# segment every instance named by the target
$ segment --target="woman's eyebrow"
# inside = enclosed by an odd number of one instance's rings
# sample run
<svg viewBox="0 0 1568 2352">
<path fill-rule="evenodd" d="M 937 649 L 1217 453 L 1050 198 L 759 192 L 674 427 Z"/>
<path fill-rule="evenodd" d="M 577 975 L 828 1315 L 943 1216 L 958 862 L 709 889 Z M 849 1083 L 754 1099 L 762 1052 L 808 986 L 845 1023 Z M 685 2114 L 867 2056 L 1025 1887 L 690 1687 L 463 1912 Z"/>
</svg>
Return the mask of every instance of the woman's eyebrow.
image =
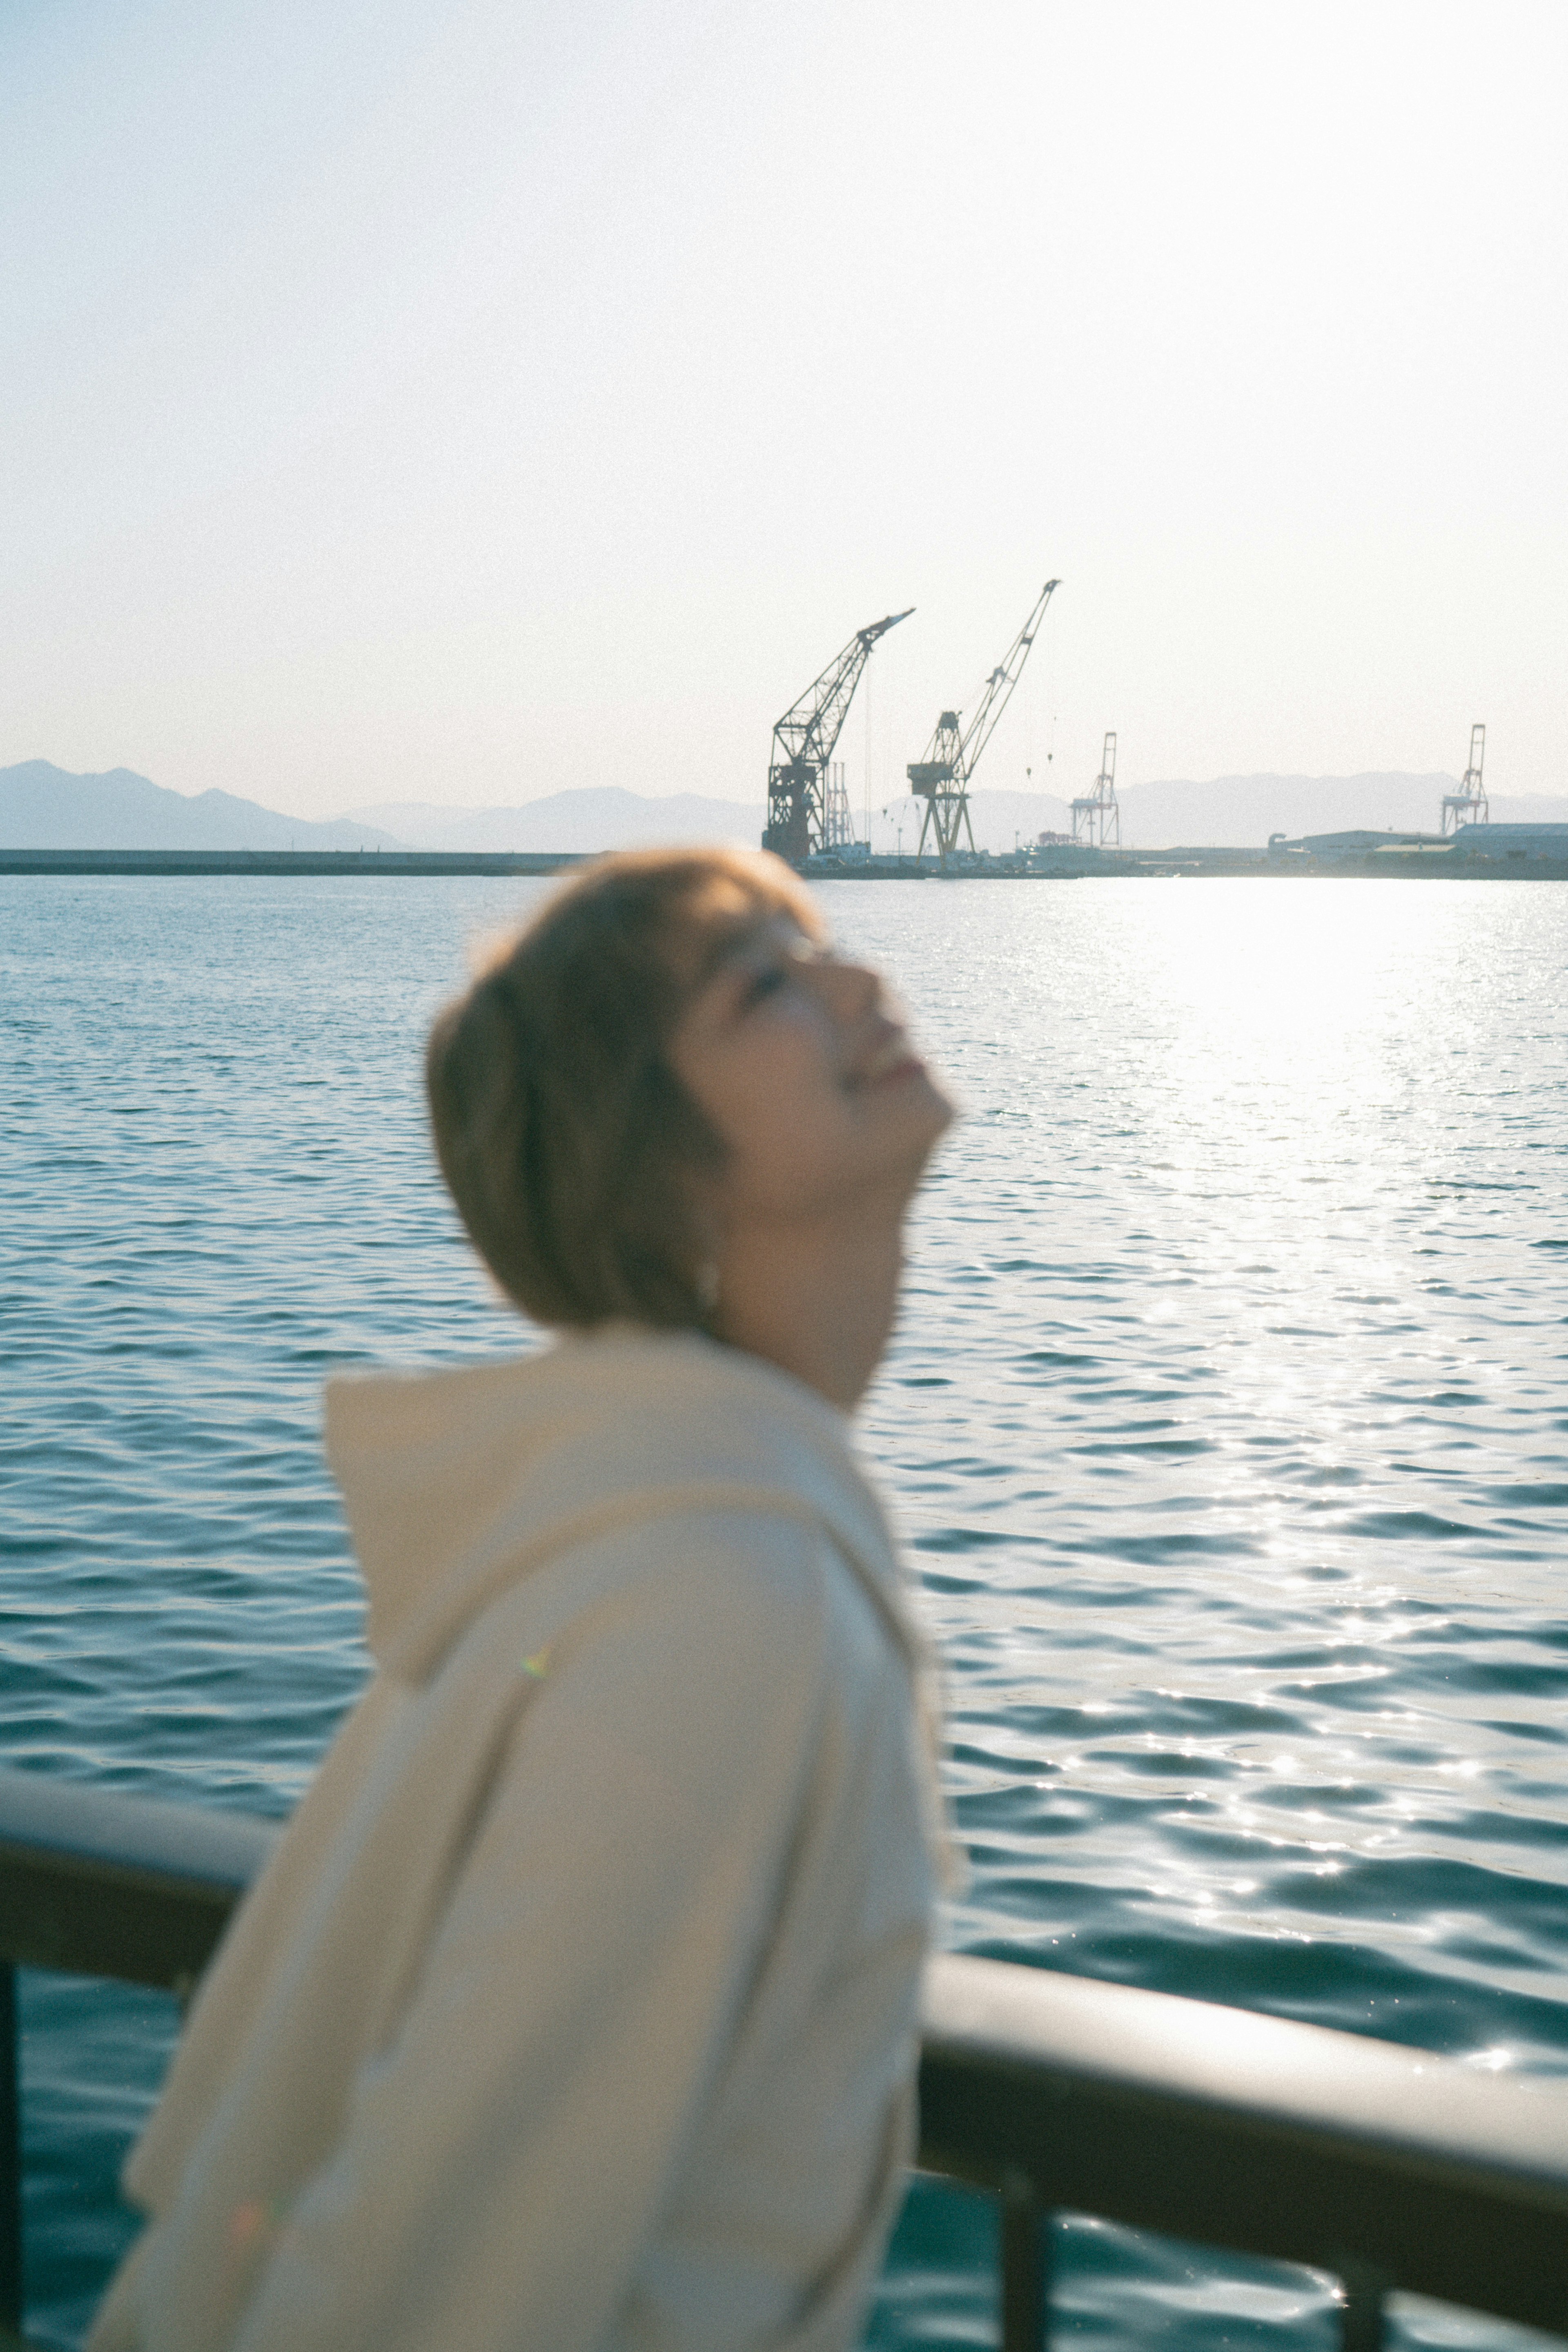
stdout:
<svg viewBox="0 0 1568 2352">
<path fill-rule="evenodd" d="M 694 994 L 722 973 L 727 967 L 737 961 L 749 947 L 759 939 L 757 926 L 748 926 L 742 929 L 718 933 L 706 944 L 698 960 L 694 982 Z"/>
</svg>

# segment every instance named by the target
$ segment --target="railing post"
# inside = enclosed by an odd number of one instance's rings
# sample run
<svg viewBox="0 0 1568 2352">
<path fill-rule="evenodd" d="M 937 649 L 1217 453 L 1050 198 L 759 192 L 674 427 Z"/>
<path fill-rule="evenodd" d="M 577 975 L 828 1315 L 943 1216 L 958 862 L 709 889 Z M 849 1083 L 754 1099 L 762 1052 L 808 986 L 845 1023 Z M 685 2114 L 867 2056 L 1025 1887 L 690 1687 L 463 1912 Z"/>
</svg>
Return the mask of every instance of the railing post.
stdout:
<svg viewBox="0 0 1568 2352">
<path fill-rule="evenodd" d="M 1002 2185 L 1000 2226 L 1001 2260 L 1002 2352 L 1043 2352 L 1047 2343 L 1049 2281 L 1049 2215 L 1042 2210 L 1028 2176 L 1009 2171 Z"/>
<path fill-rule="evenodd" d="M 15 1968 L 8 1962 L 0 1962 L 0 2326 L 19 2333 L 22 2323 L 22 2250 L 21 2196 L 22 2190 L 19 2031 Z"/>
<path fill-rule="evenodd" d="M 1392 2283 L 1382 2272 L 1350 2259 L 1338 2267 L 1342 2291 L 1340 2305 L 1340 2352 L 1383 2352 L 1385 2300 Z"/>
</svg>

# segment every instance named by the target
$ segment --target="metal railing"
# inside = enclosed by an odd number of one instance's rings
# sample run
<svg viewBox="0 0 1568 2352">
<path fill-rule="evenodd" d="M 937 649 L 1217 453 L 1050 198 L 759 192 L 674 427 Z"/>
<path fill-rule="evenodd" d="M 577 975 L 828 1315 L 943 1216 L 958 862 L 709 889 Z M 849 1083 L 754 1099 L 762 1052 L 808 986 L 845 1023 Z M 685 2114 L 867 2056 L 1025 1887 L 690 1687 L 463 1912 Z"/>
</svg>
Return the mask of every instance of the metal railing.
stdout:
<svg viewBox="0 0 1568 2352">
<path fill-rule="evenodd" d="M 1501 2083 L 1415 2050 L 1210 2004 L 1006 1964 L 949 1956 L 933 1961 L 924 1994 L 920 2168 L 993 2192 L 1000 2199 L 1003 2352 L 1040 2352 L 1049 2335 L 1051 2213 L 1076 2211 L 1223 2249 L 1301 2263 L 1337 2278 L 1344 2352 L 1371 2352 L 1382 2340 L 1385 2295 L 1396 2286 L 1568 2336 L 1568 2099 L 1559 2088 Z M 263 1821 L 120 1797 L 32 1773 L 0 1770 L 0 2332 L 20 2324 L 22 2249 L 14 1978 L 16 1965 L 101 1976 L 188 1994 L 277 1832 Z"/>
</svg>

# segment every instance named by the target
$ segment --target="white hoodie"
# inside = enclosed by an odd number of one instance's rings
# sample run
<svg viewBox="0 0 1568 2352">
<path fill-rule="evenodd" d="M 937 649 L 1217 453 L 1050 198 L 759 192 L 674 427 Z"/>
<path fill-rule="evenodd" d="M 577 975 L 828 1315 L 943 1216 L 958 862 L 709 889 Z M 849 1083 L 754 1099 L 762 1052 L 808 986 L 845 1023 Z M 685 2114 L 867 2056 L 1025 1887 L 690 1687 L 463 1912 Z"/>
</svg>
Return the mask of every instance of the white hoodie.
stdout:
<svg viewBox="0 0 1568 2352">
<path fill-rule="evenodd" d="M 920 1715 L 919 1662 L 883 1515 L 851 1458 L 841 1416 L 789 1376 L 700 1338 L 618 1331 L 521 1361 L 449 1374 L 340 1381 L 328 1390 L 328 1445 L 364 1570 L 376 1672 L 215 1959 L 125 2187 L 152 2220 L 100 2312 L 88 2352 L 836 2352 L 853 2341 L 910 2154 L 917 1979 L 928 1936 L 935 1827 Z"/>
</svg>

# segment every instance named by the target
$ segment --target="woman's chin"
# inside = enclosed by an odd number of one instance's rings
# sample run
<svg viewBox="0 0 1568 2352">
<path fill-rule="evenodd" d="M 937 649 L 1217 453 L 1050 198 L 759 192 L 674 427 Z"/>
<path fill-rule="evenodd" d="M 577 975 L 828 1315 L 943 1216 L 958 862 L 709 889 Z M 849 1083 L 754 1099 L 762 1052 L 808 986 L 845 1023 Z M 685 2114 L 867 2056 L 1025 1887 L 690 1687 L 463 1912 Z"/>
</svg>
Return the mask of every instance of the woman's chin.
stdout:
<svg viewBox="0 0 1568 2352">
<path fill-rule="evenodd" d="M 906 1172 L 911 1191 L 917 1184 L 930 1155 L 956 1116 L 956 1106 L 936 1079 L 921 1065 L 886 1095 L 882 1105 L 883 1134 L 890 1157 Z"/>
<path fill-rule="evenodd" d="M 917 1102 L 930 1126 L 932 1143 L 936 1141 L 954 1121 L 958 1114 L 958 1107 L 955 1099 L 924 1063 L 918 1063 L 911 1081 L 912 1099 Z"/>
</svg>

